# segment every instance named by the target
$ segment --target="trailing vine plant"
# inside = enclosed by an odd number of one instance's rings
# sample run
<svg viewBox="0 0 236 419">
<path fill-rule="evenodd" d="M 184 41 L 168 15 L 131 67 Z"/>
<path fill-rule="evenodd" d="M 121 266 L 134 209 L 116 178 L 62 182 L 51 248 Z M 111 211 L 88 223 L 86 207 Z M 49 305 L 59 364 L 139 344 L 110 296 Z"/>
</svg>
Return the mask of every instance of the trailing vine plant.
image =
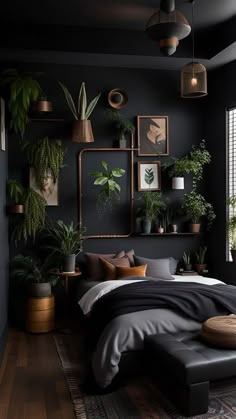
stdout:
<svg viewBox="0 0 236 419">
<path fill-rule="evenodd" d="M 29 164 L 33 167 L 35 179 L 35 183 L 40 190 L 43 190 L 45 177 L 50 170 L 54 183 L 56 183 L 60 170 L 63 166 L 63 162 L 65 151 L 63 146 L 61 140 L 50 140 L 46 137 L 35 142 L 24 141 L 22 148 L 26 153 Z"/>
</svg>

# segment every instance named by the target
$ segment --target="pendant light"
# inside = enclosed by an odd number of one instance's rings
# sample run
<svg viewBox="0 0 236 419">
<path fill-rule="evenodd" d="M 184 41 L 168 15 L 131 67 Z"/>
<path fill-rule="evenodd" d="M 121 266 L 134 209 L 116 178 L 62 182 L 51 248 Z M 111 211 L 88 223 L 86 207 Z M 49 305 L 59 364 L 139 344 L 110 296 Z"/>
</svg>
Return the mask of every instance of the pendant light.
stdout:
<svg viewBox="0 0 236 419">
<path fill-rule="evenodd" d="M 161 0 L 160 5 L 160 9 L 151 16 L 147 23 L 146 27 L 146 31 L 149 37 L 154 40 L 159 42 L 160 50 L 163 54 L 169 56 L 175 53 L 180 40 L 188 36 L 191 31 L 191 27 L 185 17 L 180 11 L 175 9 L 175 0 Z"/>
<path fill-rule="evenodd" d="M 192 0 L 192 62 L 187 64 L 182 68 L 181 73 L 181 97 L 186 98 L 191 98 L 202 97 L 207 95 L 207 74 L 205 66 L 199 63 L 194 61 L 195 49 L 194 51 L 195 46 L 194 39 L 194 11 L 193 13 L 194 5 L 194 0 Z"/>
</svg>

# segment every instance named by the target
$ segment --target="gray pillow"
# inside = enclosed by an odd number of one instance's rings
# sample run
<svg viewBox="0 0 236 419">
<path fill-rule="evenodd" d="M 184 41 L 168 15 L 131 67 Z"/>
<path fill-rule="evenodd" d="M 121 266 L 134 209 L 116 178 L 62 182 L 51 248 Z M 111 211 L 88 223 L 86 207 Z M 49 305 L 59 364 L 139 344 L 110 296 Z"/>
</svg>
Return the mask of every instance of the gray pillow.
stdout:
<svg viewBox="0 0 236 419">
<path fill-rule="evenodd" d="M 176 273 L 177 267 L 179 261 L 176 259 L 172 257 L 169 257 L 170 270 L 171 275 L 177 274 Z"/>
<path fill-rule="evenodd" d="M 151 259 L 138 256 L 134 255 L 135 266 L 139 266 L 142 265 L 147 264 L 146 276 L 149 276 L 154 278 L 158 278 L 166 280 L 171 280 L 175 279 L 171 276 L 170 267 L 170 262 L 169 258 L 161 259 Z"/>
</svg>

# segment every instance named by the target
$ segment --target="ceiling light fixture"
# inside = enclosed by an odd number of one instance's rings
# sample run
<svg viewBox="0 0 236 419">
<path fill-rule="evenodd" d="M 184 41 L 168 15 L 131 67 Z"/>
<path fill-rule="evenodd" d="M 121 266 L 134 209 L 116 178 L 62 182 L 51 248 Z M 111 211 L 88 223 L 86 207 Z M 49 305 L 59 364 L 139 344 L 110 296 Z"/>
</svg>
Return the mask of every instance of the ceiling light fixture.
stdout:
<svg viewBox="0 0 236 419">
<path fill-rule="evenodd" d="M 197 62 L 194 62 L 195 49 L 194 34 L 194 0 L 192 0 L 192 62 L 187 64 L 182 68 L 181 73 L 181 97 L 186 98 L 193 98 L 206 96 L 208 94 L 207 89 L 207 74 L 205 66 Z"/>
<path fill-rule="evenodd" d="M 156 41 L 159 41 L 160 49 L 163 54 L 169 56 L 175 53 L 180 40 L 188 36 L 191 31 L 191 27 L 188 22 L 184 15 L 179 11 L 175 9 L 175 0 L 161 0 L 160 5 L 160 9 L 152 15 L 147 23 L 146 27 L 146 31 L 150 38 Z"/>
</svg>

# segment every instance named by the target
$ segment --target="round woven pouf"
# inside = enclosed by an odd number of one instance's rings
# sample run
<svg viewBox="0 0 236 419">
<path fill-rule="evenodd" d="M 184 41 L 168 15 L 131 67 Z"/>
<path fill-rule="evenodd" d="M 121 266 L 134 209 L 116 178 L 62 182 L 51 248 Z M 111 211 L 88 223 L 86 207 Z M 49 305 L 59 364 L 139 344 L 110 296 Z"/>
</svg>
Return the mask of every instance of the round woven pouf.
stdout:
<svg viewBox="0 0 236 419">
<path fill-rule="evenodd" d="M 236 315 L 231 315 L 227 316 L 221 316 L 213 317 L 205 321 L 202 326 L 201 333 L 202 338 L 207 342 L 215 346 L 227 348 L 236 348 Z"/>
</svg>

